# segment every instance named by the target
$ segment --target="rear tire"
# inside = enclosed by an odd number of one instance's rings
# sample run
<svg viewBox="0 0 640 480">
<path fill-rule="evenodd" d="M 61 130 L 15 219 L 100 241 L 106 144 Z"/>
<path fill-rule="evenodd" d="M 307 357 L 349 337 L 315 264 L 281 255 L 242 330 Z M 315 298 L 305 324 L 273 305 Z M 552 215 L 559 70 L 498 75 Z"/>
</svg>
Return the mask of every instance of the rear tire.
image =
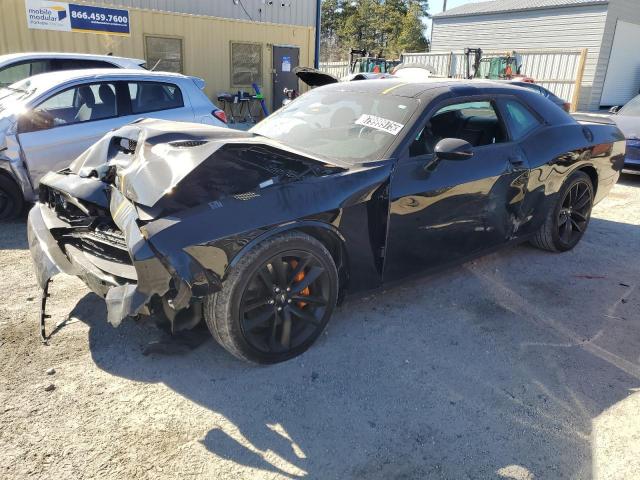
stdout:
<svg viewBox="0 0 640 480">
<path fill-rule="evenodd" d="M 223 283 L 221 291 L 207 297 L 204 304 L 204 316 L 207 326 L 218 343 L 239 359 L 255 363 L 268 364 L 282 362 L 301 354 L 309 348 L 323 331 L 334 310 L 338 294 L 338 275 L 332 256 L 323 244 L 316 239 L 302 232 L 292 231 L 269 238 L 252 248 L 231 271 Z"/>
<path fill-rule="evenodd" d="M 590 177 L 582 171 L 577 171 L 569 177 L 558 194 L 558 199 L 555 205 L 550 209 L 542 226 L 530 242 L 534 247 L 554 252 L 562 252 L 570 250 L 576 246 L 586 231 L 589 223 L 594 197 L 594 188 Z"/>
<path fill-rule="evenodd" d="M 0 221 L 5 221 L 14 219 L 21 214 L 24 209 L 25 202 L 21 191 L 18 185 L 10 178 L 4 175 L 0 174 Z"/>
</svg>

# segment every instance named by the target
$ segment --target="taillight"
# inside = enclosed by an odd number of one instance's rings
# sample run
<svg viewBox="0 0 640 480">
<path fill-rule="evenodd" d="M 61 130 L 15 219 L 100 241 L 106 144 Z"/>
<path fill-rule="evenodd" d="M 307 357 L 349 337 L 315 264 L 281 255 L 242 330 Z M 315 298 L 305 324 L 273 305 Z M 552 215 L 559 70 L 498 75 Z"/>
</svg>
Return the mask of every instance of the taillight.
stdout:
<svg viewBox="0 0 640 480">
<path fill-rule="evenodd" d="M 214 110 L 213 112 L 212 110 L 212 115 L 221 121 L 226 124 L 227 123 L 227 119 L 226 114 L 223 110 Z"/>
<path fill-rule="evenodd" d="M 567 102 L 565 102 L 562 107 L 564 111 L 569 112 L 571 111 L 571 103 Z"/>
</svg>

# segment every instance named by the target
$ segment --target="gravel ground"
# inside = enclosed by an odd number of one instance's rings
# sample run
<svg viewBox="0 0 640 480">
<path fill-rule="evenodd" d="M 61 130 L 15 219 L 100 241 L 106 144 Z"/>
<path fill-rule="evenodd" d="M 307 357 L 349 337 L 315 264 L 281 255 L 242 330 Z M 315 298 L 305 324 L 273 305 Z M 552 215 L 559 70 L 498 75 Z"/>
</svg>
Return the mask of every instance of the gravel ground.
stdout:
<svg viewBox="0 0 640 480">
<path fill-rule="evenodd" d="M 588 233 L 576 250 L 558 256 L 522 245 L 374 296 L 348 302 L 337 311 L 326 333 L 308 353 L 283 365 L 253 368 L 235 360 L 201 332 L 166 344 L 162 333 L 149 323 L 126 321 L 116 330 L 106 323 L 104 303 L 74 278 L 58 277 L 52 285 L 51 323 L 68 318 L 46 347 L 39 343 L 37 332 L 38 291 L 31 270 L 24 221 L 0 226 L 0 443 L 0 478 L 80 478 L 351 479 L 475 479 L 498 478 L 525 479 L 640 479 L 640 177 L 624 177 L 608 198 L 596 207 Z"/>
</svg>

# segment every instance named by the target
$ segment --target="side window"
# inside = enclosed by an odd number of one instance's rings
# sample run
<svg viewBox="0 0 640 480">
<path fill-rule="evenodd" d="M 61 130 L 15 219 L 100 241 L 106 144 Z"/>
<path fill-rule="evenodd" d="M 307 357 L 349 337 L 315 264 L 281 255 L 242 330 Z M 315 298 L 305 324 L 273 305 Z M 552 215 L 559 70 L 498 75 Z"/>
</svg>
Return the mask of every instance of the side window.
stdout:
<svg viewBox="0 0 640 480">
<path fill-rule="evenodd" d="M 518 140 L 534 129 L 541 125 L 541 122 L 529 109 L 519 102 L 514 100 L 509 100 L 505 102 L 505 119 L 509 126 L 514 140 Z"/>
<path fill-rule="evenodd" d="M 131 103 L 132 114 L 139 114 L 162 110 L 179 108 L 184 106 L 183 98 L 179 87 L 173 84 L 154 82 L 132 82 L 128 84 Z"/>
<path fill-rule="evenodd" d="M 98 68 L 116 68 L 112 64 L 107 62 L 96 60 L 70 59 L 56 59 L 52 61 L 52 69 L 56 71 L 67 70 L 87 69 Z"/>
<path fill-rule="evenodd" d="M 477 101 L 449 105 L 438 110 L 426 123 L 424 127 L 410 147 L 410 157 L 433 153 L 437 143 L 444 138 L 457 138 L 469 142 L 473 147 L 477 147 L 504 142 L 506 138 L 504 126 L 499 118 L 495 109 L 490 101 Z"/>
<path fill-rule="evenodd" d="M 44 60 L 35 60 L 37 61 L 26 62 L 10 65 L 0 70 L 0 86 L 7 86 L 18 81 L 40 73 L 48 71 L 48 61 Z"/>
<path fill-rule="evenodd" d="M 23 133 L 47 129 L 59 126 L 71 125 L 84 122 L 112 118 L 118 116 L 115 85 L 113 83 L 103 82 L 71 88 L 53 95 L 32 110 L 25 118 L 21 119 L 19 130 Z"/>
</svg>

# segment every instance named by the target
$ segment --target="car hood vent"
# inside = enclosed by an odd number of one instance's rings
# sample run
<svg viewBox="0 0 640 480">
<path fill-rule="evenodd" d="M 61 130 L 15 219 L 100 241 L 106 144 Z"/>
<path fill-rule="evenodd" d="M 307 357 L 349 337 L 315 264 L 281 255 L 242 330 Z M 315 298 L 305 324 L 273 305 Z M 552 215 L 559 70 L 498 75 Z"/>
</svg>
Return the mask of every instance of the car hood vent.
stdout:
<svg viewBox="0 0 640 480">
<path fill-rule="evenodd" d="M 182 141 L 177 141 L 168 143 L 173 147 L 178 148 L 186 148 L 195 147 L 203 145 L 207 143 L 207 141 L 203 140 L 186 140 Z"/>
</svg>

